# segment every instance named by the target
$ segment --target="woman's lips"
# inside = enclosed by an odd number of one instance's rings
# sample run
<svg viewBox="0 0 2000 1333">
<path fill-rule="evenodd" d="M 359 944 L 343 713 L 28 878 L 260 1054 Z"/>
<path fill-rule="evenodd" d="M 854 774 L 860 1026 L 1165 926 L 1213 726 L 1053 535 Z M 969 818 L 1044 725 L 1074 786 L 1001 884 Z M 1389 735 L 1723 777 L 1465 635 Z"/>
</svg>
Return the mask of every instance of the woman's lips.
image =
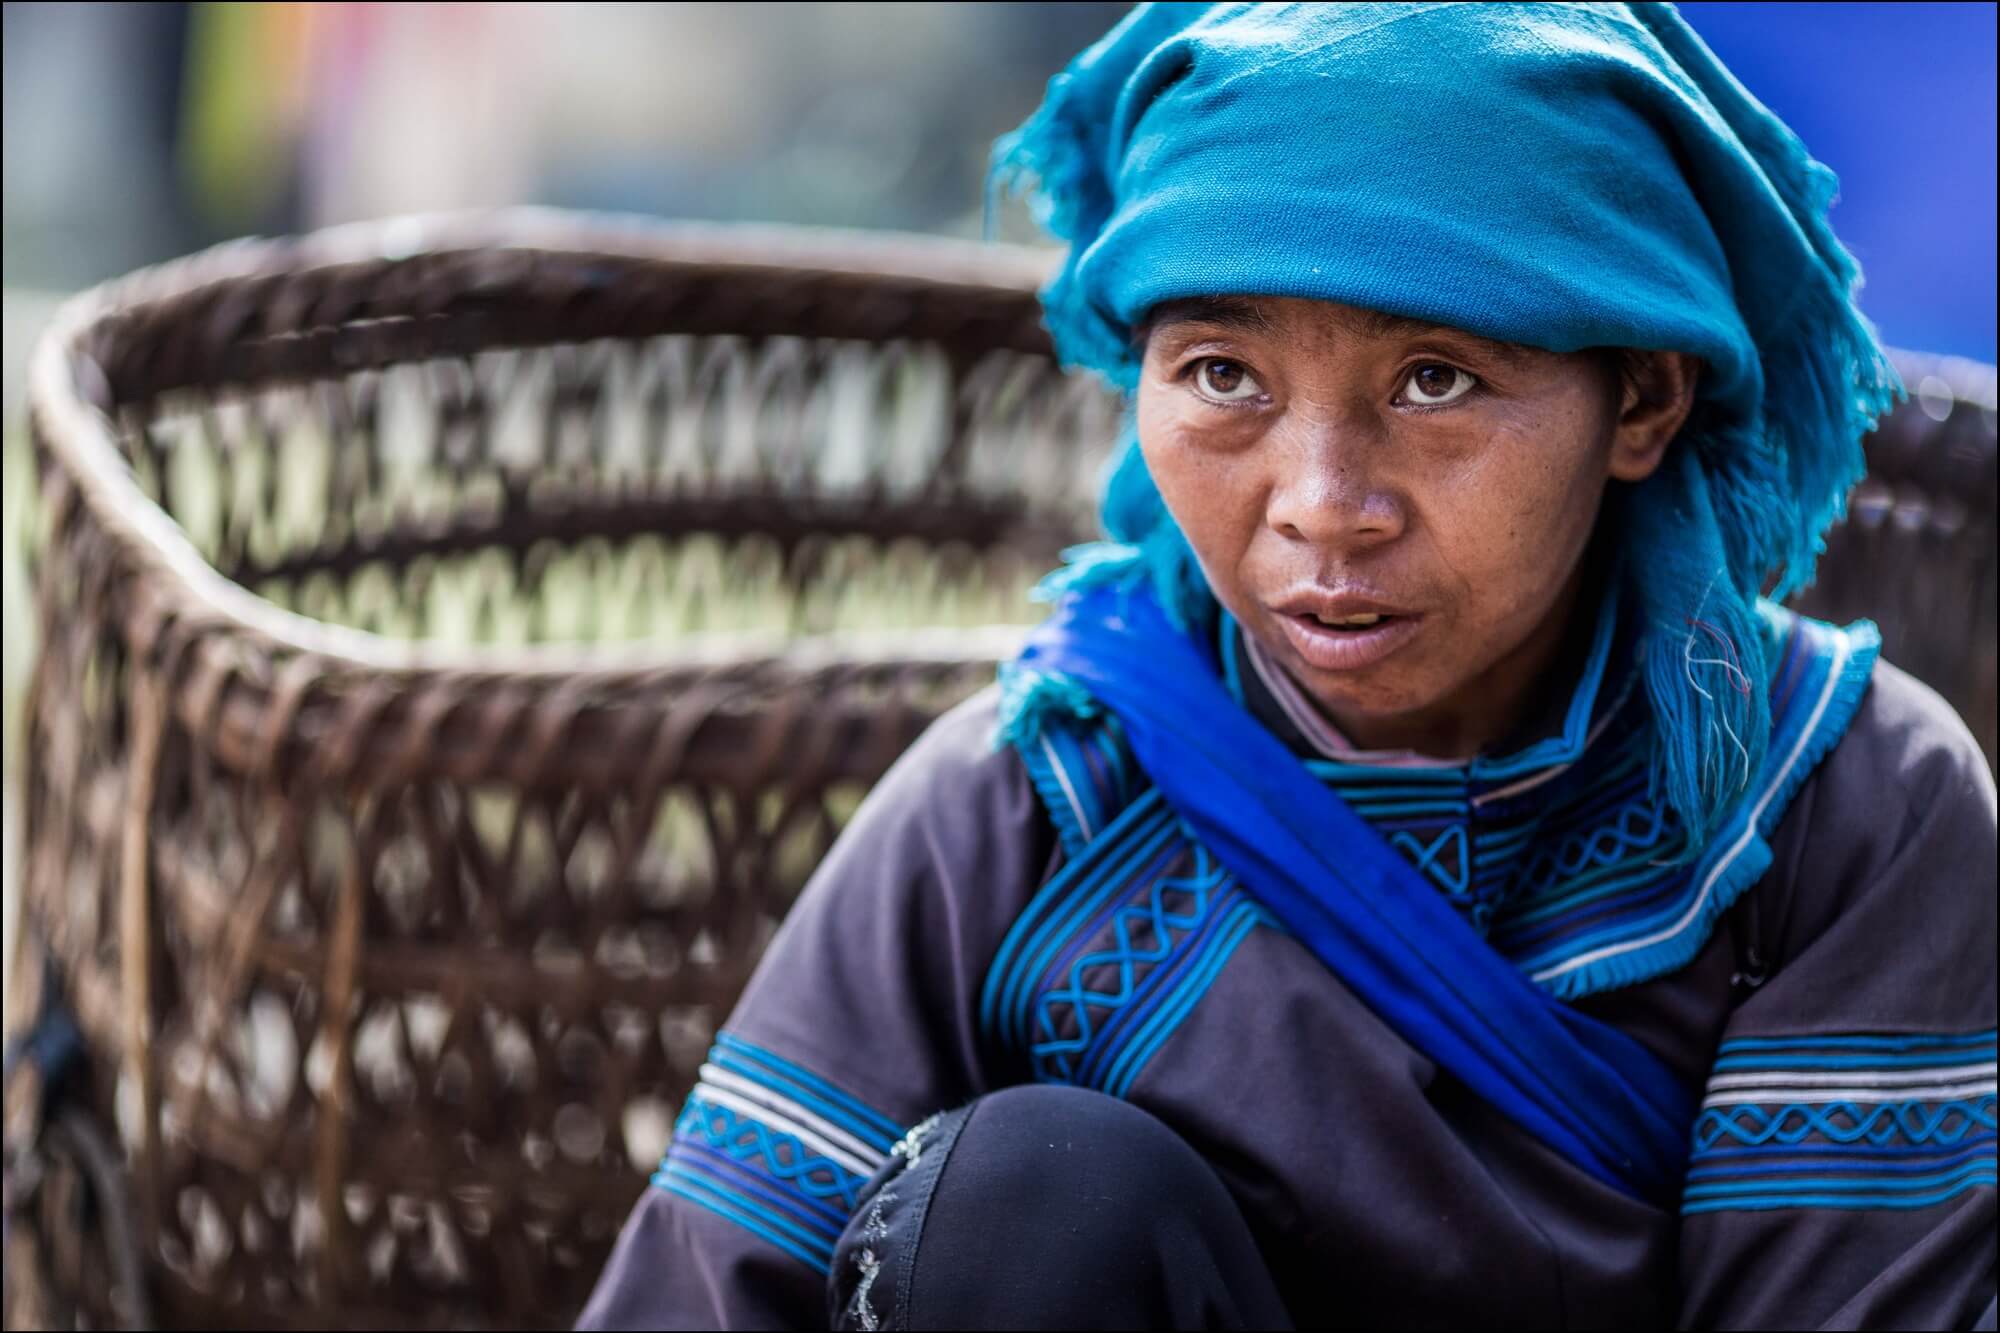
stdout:
<svg viewBox="0 0 2000 1333">
<path fill-rule="evenodd" d="M 1308 666 L 1327 671 L 1353 671 L 1374 665 L 1398 649 L 1414 635 L 1423 617 L 1417 615 L 1394 615 L 1366 628 L 1338 629 L 1324 625 L 1313 615 L 1280 613 L 1278 617 L 1295 650 Z"/>
</svg>

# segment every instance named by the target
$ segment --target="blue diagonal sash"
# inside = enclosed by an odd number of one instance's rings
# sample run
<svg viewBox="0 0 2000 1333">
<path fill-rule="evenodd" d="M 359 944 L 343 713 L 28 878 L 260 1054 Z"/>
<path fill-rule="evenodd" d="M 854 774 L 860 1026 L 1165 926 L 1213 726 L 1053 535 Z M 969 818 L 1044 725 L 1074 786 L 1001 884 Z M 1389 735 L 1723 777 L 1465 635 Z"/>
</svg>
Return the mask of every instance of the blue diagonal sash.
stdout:
<svg viewBox="0 0 2000 1333">
<path fill-rule="evenodd" d="M 1226 692 L 1203 648 L 1170 625 L 1155 600 L 1141 593 L 1106 588 L 1069 596 L 1029 638 L 1018 663 L 1026 669 L 1069 676 L 1118 717 L 1141 768 L 1202 844 L 1361 1000 L 1403 1037 L 1524 1129 L 1603 1182 L 1643 1201 L 1664 1202 L 1675 1196 L 1684 1165 L 1695 1097 L 1638 1041 L 1545 995 L 1485 943 L 1433 887 Z"/>
</svg>

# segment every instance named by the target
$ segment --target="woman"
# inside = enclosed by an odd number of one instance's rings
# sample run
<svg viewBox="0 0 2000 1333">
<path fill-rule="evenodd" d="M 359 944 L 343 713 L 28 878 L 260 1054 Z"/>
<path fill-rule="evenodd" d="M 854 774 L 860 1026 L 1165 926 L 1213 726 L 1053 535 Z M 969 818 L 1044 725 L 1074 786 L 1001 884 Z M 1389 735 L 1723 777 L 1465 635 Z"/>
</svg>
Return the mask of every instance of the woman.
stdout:
<svg viewBox="0 0 2000 1333">
<path fill-rule="evenodd" d="M 1901 388 L 1850 296 L 1859 274 L 1824 221 L 1834 181 L 1665 6 L 1141 6 L 1051 84 L 1047 103 L 998 153 L 999 178 L 1031 177 L 1069 257 L 1043 298 L 1059 352 L 1129 392 L 1134 426 L 1106 487 L 1108 542 L 1079 550 L 1044 587 L 1056 610 L 994 690 L 943 718 L 880 785 L 804 894 L 723 1033 L 583 1320 L 585 1326 L 1250 1327 L 1317 1325 L 1994 1327 L 1995 812 L 1993 783 L 1967 731 L 1934 694 L 1878 658 L 1874 627 L 1819 625 L 1759 599 L 1799 588 L 1862 466 L 1858 440 Z"/>
</svg>

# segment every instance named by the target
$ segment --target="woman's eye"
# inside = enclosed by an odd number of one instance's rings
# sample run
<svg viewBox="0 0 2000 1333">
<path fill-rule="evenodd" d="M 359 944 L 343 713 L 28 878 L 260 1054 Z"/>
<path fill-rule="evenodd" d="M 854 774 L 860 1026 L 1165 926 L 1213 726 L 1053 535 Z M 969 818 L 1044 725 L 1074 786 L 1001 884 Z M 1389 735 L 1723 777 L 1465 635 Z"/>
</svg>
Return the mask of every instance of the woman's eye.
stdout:
<svg viewBox="0 0 2000 1333">
<path fill-rule="evenodd" d="M 1457 401 L 1472 389 L 1477 381 L 1468 373 L 1443 363 L 1425 363 L 1414 367 L 1406 383 L 1406 394 L 1413 404 L 1425 406 L 1437 406 Z"/>
<path fill-rule="evenodd" d="M 1263 391 L 1241 363 L 1221 358 L 1208 358 L 1195 367 L 1195 377 L 1198 390 L 1203 396 L 1224 403 L 1245 401 L 1256 397 Z"/>
</svg>

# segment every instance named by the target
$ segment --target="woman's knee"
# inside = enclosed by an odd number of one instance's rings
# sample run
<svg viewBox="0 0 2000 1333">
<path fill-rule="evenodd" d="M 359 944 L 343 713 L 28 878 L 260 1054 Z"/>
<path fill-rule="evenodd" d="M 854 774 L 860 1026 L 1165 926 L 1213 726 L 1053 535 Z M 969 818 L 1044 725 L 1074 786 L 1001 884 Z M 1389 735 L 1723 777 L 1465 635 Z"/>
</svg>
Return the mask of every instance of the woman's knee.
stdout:
<svg viewBox="0 0 2000 1333">
<path fill-rule="evenodd" d="M 994 1092 L 947 1116 L 901 1150 L 902 1167 L 878 1176 L 838 1249 L 829 1292 L 835 1327 L 1234 1327 L 1283 1325 L 1286 1316 L 1241 1216 L 1221 1181 L 1189 1144 L 1149 1113 L 1103 1094 L 1064 1086 L 1032 1084 Z"/>
<path fill-rule="evenodd" d="M 1040 1212 L 1060 1213 L 1066 1234 L 1093 1233 L 1093 1243 L 1117 1244 L 1147 1230 L 1134 1224 L 1140 1218 L 1191 1209 L 1201 1212 L 1233 1205 L 1212 1170 L 1186 1141 L 1145 1110 L 1105 1094 L 1063 1085 L 1026 1085 L 999 1090 L 977 1101 L 959 1136 L 937 1191 L 942 1198 L 963 1199 L 970 1208 L 1002 1209 L 1021 1217 Z"/>
</svg>

